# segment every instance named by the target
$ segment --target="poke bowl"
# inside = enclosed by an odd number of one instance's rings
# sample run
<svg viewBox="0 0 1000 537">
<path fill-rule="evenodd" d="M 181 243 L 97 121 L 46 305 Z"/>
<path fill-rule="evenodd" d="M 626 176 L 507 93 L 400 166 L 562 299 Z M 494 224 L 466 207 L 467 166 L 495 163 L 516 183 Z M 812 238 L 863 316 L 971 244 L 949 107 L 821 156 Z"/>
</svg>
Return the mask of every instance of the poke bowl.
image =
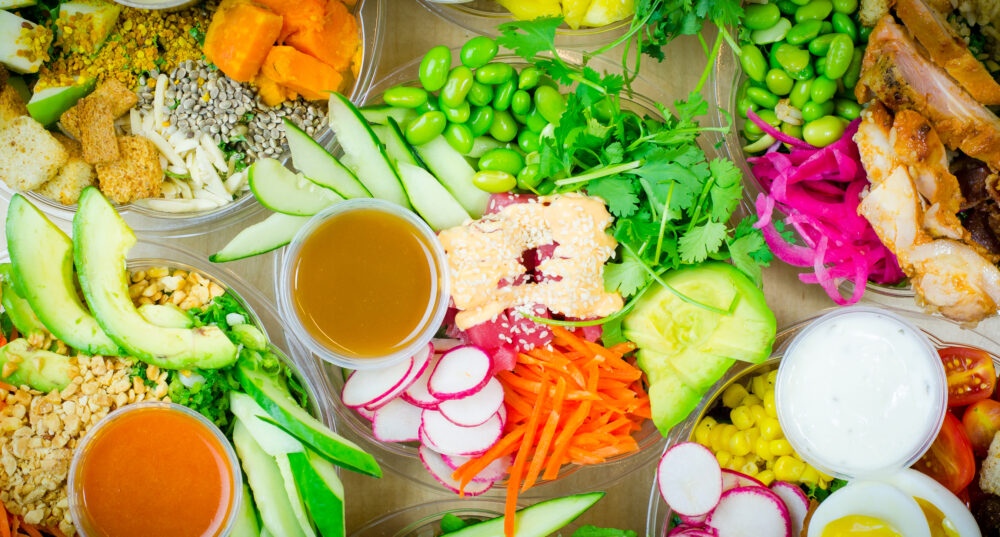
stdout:
<svg viewBox="0 0 1000 537">
<path fill-rule="evenodd" d="M 153 49 L 132 51 L 133 55 L 163 54 L 155 63 L 137 70 L 121 67 L 119 75 L 102 69 L 112 47 L 100 47 L 92 65 L 86 63 L 78 77 L 68 66 L 79 53 L 67 51 L 22 76 L 11 75 L 12 87 L 22 88 L 29 115 L 18 120 L 19 136 L 52 153 L 35 157 L 37 161 L 66 162 L 61 167 L 40 169 L 35 178 L 18 182 L 0 181 L 0 197 L 8 202 L 15 192 L 27 196 L 52 219 L 67 222 L 73 219 L 79 194 L 85 185 L 100 183 L 132 228 L 161 237 L 190 236 L 252 220 L 263 213 L 248 186 L 247 166 L 258 159 L 271 158 L 287 161 L 287 142 L 281 126 L 286 119 L 320 140 L 330 140 L 325 125 L 325 95 L 309 94 L 308 99 L 286 85 L 268 84 L 266 76 L 210 63 L 214 56 L 223 64 L 220 40 L 207 35 L 213 20 L 219 28 L 228 23 L 223 19 L 246 17 L 248 8 L 218 10 L 218 3 L 196 4 L 179 11 L 163 11 L 124 6 L 101 0 L 101 15 L 111 38 L 122 43 L 153 42 Z M 336 13 L 351 18 L 358 36 L 356 52 L 344 71 L 337 71 L 290 46 L 275 53 L 271 66 L 282 55 L 317 64 L 337 79 L 343 94 L 351 99 L 362 100 L 375 75 L 385 33 L 386 7 L 382 0 L 362 0 Z M 98 128 L 103 132 L 103 146 L 115 148 L 115 137 L 127 140 L 119 151 L 99 152 L 80 142 L 84 133 L 76 127 L 66 127 L 59 117 L 97 99 L 111 108 L 110 114 L 86 123 L 87 136 Z M 131 33 L 145 31 L 144 23 L 167 35 L 181 34 L 157 50 L 158 37 Z M 128 170 L 112 159 L 124 152 L 139 164 Z M 278 29 L 273 26 L 256 33 L 259 42 Z M 206 37 L 217 52 L 202 54 Z M 36 95 L 28 89 L 33 78 L 39 78 Z M 264 7 L 262 22 L 274 15 Z M 305 48 L 319 55 L 316 43 Z M 44 34 L 45 23 L 33 27 Z M 98 182 L 98 167 L 105 179 Z"/>
<path fill-rule="evenodd" d="M 999 344 L 985 333 L 964 328 L 949 320 L 916 312 L 880 306 L 829 309 L 823 314 L 795 323 L 779 332 L 771 359 L 755 365 L 743 363 L 727 372 L 688 420 L 669 433 L 667 451 L 678 445 L 704 447 L 723 469 L 723 490 L 728 491 L 742 487 L 770 487 L 786 506 L 791 534 L 805 533 L 802 517 L 845 488 L 874 483 L 890 483 L 909 493 L 923 504 L 928 502 L 948 511 L 958 535 L 979 535 L 979 526 L 986 535 L 990 526 L 980 520 L 983 505 L 995 501 L 979 487 L 985 479 L 977 468 L 983 457 L 989 458 L 980 438 L 974 451 L 969 439 L 977 438 L 971 417 L 976 411 L 963 412 L 968 401 L 957 400 L 954 388 L 960 376 L 971 374 L 974 367 L 983 367 L 983 375 L 988 377 L 1000 365 Z M 949 410 L 939 409 L 945 418 L 942 426 L 935 416 L 929 417 L 938 427 L 931 427 L 918 451 L 924 455 L 916 464 L 897 462 L 884 469 L 860 471 L 854 475 L 844 475 L 831 469 L 821 470 L 807 441 L 804 446 L 799 425 L 793 425 L 792 434 L 784 435 L 789 421 L 777 408 L 786 409 L 775 395 L 775 383 L 780 383 L 778 369 L 796 336 L 844 313 L 871 312 L 892 316 L 919 330 L 936 352 L 929 353 L 946 364 L 947 388 L 941 387 Z M 761 415 L 749 418 L 751 423 L 761 426 L 759 438 L 745 456 L 727 456 L 706 433 L 713 422 L 723 428 L 745 409 L 740 394 L 761 397 Z M 705 517 L 690 517 L 674 512 L 665 501 L 662 484 L 658 482 L 652 488 L 647 519 L 647 534 L 665 536 L 673 531 L 683 535 L 685 527 L 705 525 Z M 854 504 L 840 514 L 861 513 L 879 519 L 890 527 L 900 528 L 899 521 L 890 521 L 877 512 L 865 512 Z M 953 462 L 949 471 L 933 470 L 934 463 L 956 453 L 964 462 Z M 980 397 L 984 409 L 996 403 L 984 393 Z M 955 451 L 940 447 L 956 438 L 959 446 Z M 799 453 L 802 448 L 810 454 L 804 459 Z M 837 499 L 831 510 L 845 502 Z M 968 507 L 970 498 L 973 506 L 971 515 Z M 954 366 L 968 359 L 965 366 Z M 962 476 L 955 476 L 960 465 Z M 825 524 L 832 521 L 823 514 Z M 726 515 L 720 515 L 724 526 Z"/>
<path fill-rule="evenodd" d="M 92 297 L 112 287 L 125 286 L 119 292 L 149 327 L 141 341 L 119 337 L 131 351 L 81 351 L 52 334 L 47 327 L 51 326 L 68 340 L 79 341 L 80 335 L 54 323 L 44 304 L 58 299 L 37 297 L 38 280 L 23 276 L 23 264 L 31 262 L 14 236 L 0 260 L 3 290 L 4 361 L 3 390 L 7 402 L 3 443 L 12 447 L 7 483 L 20 479 L 30 488 L 39 486 L 25 474 L 44 461 L 21 448 L 25 439 L 42 448 L 40 452 L 79 459 L 74 465 L 78 493 L 66 488 L 70 460 L 53 459 L 38 476 L 56 484 L 34 500 L 30 511 L 20 493 L 10 493 L 2 523 L 9 528 L 30 526 L 39 530 L 73 534 L 78 520 L 88 520 L 88 535 L 128 523 L 117 518 L 109 525 L 107 503 L 101 508 L 96 497 L 119 507 L 123 501 L 155 505 L 160 501 L 180 505 L 187 498 L 198 498 L 191 524 L 203 524 L 206 532 L 222 531 L 221 520 L 237 528 L 255 527 L 253 488 L 261 495 L 268 494 L 255 480 L 269 451 L 285 458 L 292 467 L 321 469 L 325 476 L 299 482 L 298 487 L 324 482 L 343 495 L 334 465 L 310 459 L 325 448 L 301 444 L 304 428 L 294 434 L 271 424 L 262 438 L 258 423 L 245 424 L 255 416 L 268 416 L 288 428 L 292 416 L 333 440 L 331 397 L 296 340 L 287 338 L 285 327 L 271 302 L 232 271 L 212 264 L 181 248 L 141 238 L 122 256 L 128 272 L 121 283 L 85 284 Z M 157 464 L 135 463 L 135 482 L 142 484 L 166 471 L 183 477 L 189 468 L 200 468 L 207 488 L 169 493 L 171 479 L 166 480 L 158 498 L 150 498 L 133 489 L 131 499 L 108 497 L 105 480 L 116 473 L 97 470 L 106 463 L 120 464 L 127 455 L 114 447 L 132 445 L 126 452 L 144 453 Z M 198 338 L 224 335 L 229 343 L 217 339 L 209 357 L 171 359 L 168 354 L 140 355 L 162 333 Z M 50 237 L 66 237 L 23 197 L 13 199 L 11 219 L 27 216 Z M 214 474 L 205 468 L 226 468 L 239 488 L 221 487 L 229 497 L 225 510 L 211 514 Z M 43 402 L 53 418 L 45 428 L 12 407 L 30 406 L 32 417 Z M 84 194 L 81 211 L 88 211 L 88 199 L 100 201 L 106 217 L 115 215 L 113 207 L 94 189 Z M 219 446 L 220 453 L 207 458 L 190 446 Z M 238 360 L 218 354 L 235 341 L 239 341 Z M 167 532 L 192 531 L 179 522 L 160 523 Z M 92 310 L 108 316 L 107 304 L 94 301 Z M 336 515 L 316 523 L 343 524 L 343 514 Z M 268 444 L 267 435 L 287 443 L 285 449 Z M 237 464 L 220 454 L 236 447 Z M 366 472 L 379 474 L 376 462 L 368 459 Z M 157 456 L 154 452 L 164 446 L 177 450 Z M 66 495 L 76 515 L 87 517 L 71 520 Z M 146 427 L 147 435 L 136 435 L 134 427 Z M 144 534 L 157 534 L 158 528 L 144 527 Z M 100 423 L 100 435 L 87 434 Z M 259 401 L 276 405 L 265 411 Z M 91 323 L 95 317 L 82 317 L 81 323 Z M 133 510 L 149 509 L 137 504 Z"/>
</svg>

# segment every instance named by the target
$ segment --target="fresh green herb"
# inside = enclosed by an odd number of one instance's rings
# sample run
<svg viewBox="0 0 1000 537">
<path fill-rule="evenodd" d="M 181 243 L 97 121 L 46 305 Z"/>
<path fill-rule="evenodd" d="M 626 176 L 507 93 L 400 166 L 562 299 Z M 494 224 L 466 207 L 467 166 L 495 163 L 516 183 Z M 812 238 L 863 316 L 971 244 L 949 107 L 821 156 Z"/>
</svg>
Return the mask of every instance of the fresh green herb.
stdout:
<svg viewBox="0 0 1000 537">
<path fill-rule="evenodd" d="M 821 488 L 817 485 L 809 484 L 802 484 L 801 486 L 809 499 L 814 500 L 821 503 L 829 497 L 833 493 L 847 485 L 847 481 L 840 479 L 834 479 L 829 482 L 826 489 Z"/>
<path fill-rule="evenodd" d="M 190 173 L 180 174 L 167 170 L 164 170 L 164 174 L 170 177 L 178 179 L 190 179 Z"/>
<path fill-rule="evenodd" d="M 169 109 L 173 110 L 177 108 L 181 103 L 182 102 L 178 99 L 174 99 L 173 103 L 169 104 Z"/>
<path fill-rule="evenodd" d="M 205 33 L 200 26 L 200 24 L 198 24 L 188 30 L 189 35 L 198 43 L 199 47 L 203 47 L 205 40 Z"/>
<path fill-rule="evenodd" d="M 249 165 L 246 160 L 246 153 L 240 150 L 236 145 L 237 143 L 246 141 L 245 136 L 231 138 L 228 142 L 221 142 L 218 147 L 219 147 L 227 161 L 235 157 L 234 164 L 234 172 L 238 172 L 246 169 Z"/>
<path fill-rule="evenodd" d="M 637 532 L 630 530 L 623 530 L 608 528 L 599 528 L 592 525 L 587 525 L 579 528 L 573 532 L 572 537 L 637 537 Z"/>
<path fill-rule="evenodd" d="M 248 123 L 254 119 L 255 115 L 253 112 L 247 112 L 241 117 L 241 121 Z"/>
<path fill-rule="evenodd" d="M 442 532 L 446 534 L 458 531 L 470 525 L 470 523 L 468 523 L 459 517 L 451 513 L 447 513 L 443 517 L 440 523 Z"/>
<path fill-rule="evenodd" d="M 10 318 L 7 312 L 0 312 L 0 333 L 4 338 L 8 340 L 10 339 L 14 329 L 13 323 Z"/>
</svg>

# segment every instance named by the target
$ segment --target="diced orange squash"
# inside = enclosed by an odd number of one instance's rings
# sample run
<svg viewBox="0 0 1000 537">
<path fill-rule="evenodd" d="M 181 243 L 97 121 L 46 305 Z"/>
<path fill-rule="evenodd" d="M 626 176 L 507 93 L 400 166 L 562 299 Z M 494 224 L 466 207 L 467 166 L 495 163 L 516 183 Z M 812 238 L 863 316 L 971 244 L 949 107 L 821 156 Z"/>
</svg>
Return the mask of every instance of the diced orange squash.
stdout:
<svg viewBox="0 0 1000 537">
<path fill-rule="evenodd" d="M 265 105 L 273 107 L 278 105 L 285 101 L 287 97 L 284 88 L 275 81 L 262 74 L 258 74 L 255 80 L 255 84 L 257 89 L 257 94 Z"/>
<path fill-rule="evenodd" d="M 287 88 L 299 94 L 307 100 L 325 100 L 329 98 L 329 93 L 339 91 L 343 83 L 343 78 L 340 73 L 329 66 L 313 57 L 288 46 L 276 46 L 271 48 L 265 60 L 261 70 L 262 75 Z"/>
<path fill-rule="evenodd" d="M 322 25 L 309 26 L 291 35 L 285 40 L 285 44 L 290 45 L 301 51 L 314 57 L 332 67 L 339 72 L 345 72 L 350 68 L 351 62 L 360 43 L 357 21 L 355 17 L 340 0 L 328 0 Z"/>
<path fill-rule="evenodd" d="M 248 82 L 254 79 L 280 32 L 282 27 L 282 17 L 266 8 L 246 0 L 224 0 L 215 13 L 207 31 L 203 48 L 206 59 L 214 64 L 231 79 L 242 82 Z"/>
<path fill-rule="evenodd" d="M 307 28 L 317 28 L 322 26 L 325 10 L 324 0 L 257 0 L 257 1 L 283 17 L 283 24 L 281 32 L 278 37 L 278 44 L 284 44 L 288 37 Z"/>
</svg>

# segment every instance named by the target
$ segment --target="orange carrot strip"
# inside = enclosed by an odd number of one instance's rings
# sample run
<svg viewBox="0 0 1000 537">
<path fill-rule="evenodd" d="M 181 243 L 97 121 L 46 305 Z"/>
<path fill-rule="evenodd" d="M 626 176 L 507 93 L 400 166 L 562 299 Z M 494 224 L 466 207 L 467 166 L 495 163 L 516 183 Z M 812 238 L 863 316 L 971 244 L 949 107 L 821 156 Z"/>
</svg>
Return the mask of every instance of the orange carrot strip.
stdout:
<svg viewBox="0 0 1000 537">
<path fill-rule="evenodd" d="M 43 537 L 40 531 L 33 526 L 26 523 L 22 521 L 23 525 L 22 528 L 27 532 L 30 537 Z"/>
<path fill-rule="evenodd" d="M 0 389 L 2 389 L 8 391 L 16 391 L 17 389 L 16 387 L 8 383 L 1 381 L 0 382 Z"/>
<path fill-rule="evenodd" d="M 0 536 L 5 537 L 11 537 L 11 533 L 10 522 L 8 518 L 8 514 L 4 506 L 0 502 L 0 516 L 2 516 L 3 524 L 0 524 Z"/>
<path fill-rule="evenodd" d="M 551 326 L 552 330 L 558 343 L 562 343 L 588 357 L 592 357 L 596 355 L 592 348 L 584 343 L 588 343 L 564 328 L 559 326 Z"/>
<path fill-rule="evenodd" d="M 545 406 L 545 400 L 548 390 L 544 389 L 539 391 L 539 397 L 529 418 L 523 438 L 508 479 L 505 507 L 504 533 L 506 537 L 514 537 L 515 531 L 515 521 L 518 493 L 523 472 L 530 449 L 533 444 L 542 411 Z"/>
<path fill-rule="evenodd" d="M 558 477 L 558 472 L 566 452 L 569 446 L 569 439 L 573 437 L 586 418 L 590 413 L 592 406 L 592 401 L 584 401 L 574 412 L 570 417 L 555 442 L 555 449 L 543 475 L 543 479 L 548 480 L 552 480 Z M 594 367 L 588 380 L 588 388 L 590 388 L 598 383 L 597 367 Z"/>
<path fill-rule="evenodd" d="M 508 455 L 517 449 L 518 443 L 523 437 L 525 433 L 525 427 L 521 426 L 514 429 L 508 433 L 485 453 L 481 456 L 468 461 L 455 470 L 452 477 L 459 481 L 462 489 L 477 475 L 487 466 L 495 460 L 501 457 Z"/>
<path fill-rule="evenodd" d="M 624 355 L 635 350 L 637 346 L 632 342 L 625 342 L 614 345 L 608 349 L 610 351 L 620 355 Z"/>
<path fill-rule="evenodd" d="M 551 406 L 551 410 L 540 437 L 533 457 L 523 484 L 520 492 L 525 492 L 534 485 L 541 470 L 555 434 L 556 429 L 559 423 L 566 392 L 566 382 L 563 377 L 558 377 L 556 389 L 556 393 Z"/>
</svg>

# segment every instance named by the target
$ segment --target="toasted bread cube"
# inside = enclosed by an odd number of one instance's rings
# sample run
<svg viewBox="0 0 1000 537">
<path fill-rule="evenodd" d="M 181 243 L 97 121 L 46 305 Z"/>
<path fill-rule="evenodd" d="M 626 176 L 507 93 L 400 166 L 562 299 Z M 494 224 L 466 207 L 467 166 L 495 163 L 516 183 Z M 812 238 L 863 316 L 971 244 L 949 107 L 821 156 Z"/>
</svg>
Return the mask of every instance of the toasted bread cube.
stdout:
<svg viewBox="0 0 1000 537">
<path fill-rule="evenodd" d="M 0 90 L 0 128 L 8 126 L 14 118 L 28 115 L 28 111 L 24 102 L 14 87 L 6 83 Z"/>
<path fill-rule="evenodd" d="M 119 156 L 118 146 L 114 126 L 114 118 L 111 112 L 111 107 L 102 99 L 86 99 L 79 106 L 79 123 L 80 135 L 79 139 L 82 145 L 84 160 L 92 164 L 108 163 L 117 160 Z"/>
<path fill-rule="evenodd" d="M 874 27 L 883 16 L 889 13 L 891 7 L 893 2 L 889 0 L 862 0 L 859 16 L 860 22 L 865 26 L 870 27 Z"/>
<path fill-rule="evenodd" d="M 116 139 L 120 157 L 115 161 L 95 165 L 100 190 L 114 202 L 121 204 L 144 198 L 159 197 L 164 175 L 159 158 L 159 153 L 153 142 L 143 136 L 123 136 Z"/>
<path fill-rule="evenodd" d="M 76 204 L 84 188 L 96 184 L 96 174 L 93 166 L 82 159 L 82 148 L 80 143 L 60 134 L 54 135 L 67 150 L 69 157 L 66 163 L 55 177 L 37 188 L 36 192 L 49 198 L 60 202 L 66 205 Z"/>
<path fill-rule="evenodd" d="M 1000 431 L 993 438 L 989 447 L 987 457 L 983 460 L 981 468 L 979 484 L 981 489 L 985 492 L 992 494 L 1000 494 Z"/>
<path fill-rule="evenodd" d="M 60 125 L 71 137 L 81 140 L 82 135 L 81 128 L 87 119 L 81 115 L 85 109 L 81 106 L 87 101 L 101 101 L 108 107 L 113 120 L 122 116 L 137 104 L 138 100 L 136 93 L 127 88 L 123 83 L 113 79 L 109 79 L 100 83 L 91 95 L 80 100 L 77 104 L 66 111 L 60 116 Z"/>
<path fill-rule="evenodd" d="M 0 131 L 0 178 L 10 187 L 22 190 L 30 190 L 35 189 L 55 176 L 68 159 L 68 152 L 58 140 L 38 122 L 28 116 L 21 116 L 14 119 Z"/>
</svg>

